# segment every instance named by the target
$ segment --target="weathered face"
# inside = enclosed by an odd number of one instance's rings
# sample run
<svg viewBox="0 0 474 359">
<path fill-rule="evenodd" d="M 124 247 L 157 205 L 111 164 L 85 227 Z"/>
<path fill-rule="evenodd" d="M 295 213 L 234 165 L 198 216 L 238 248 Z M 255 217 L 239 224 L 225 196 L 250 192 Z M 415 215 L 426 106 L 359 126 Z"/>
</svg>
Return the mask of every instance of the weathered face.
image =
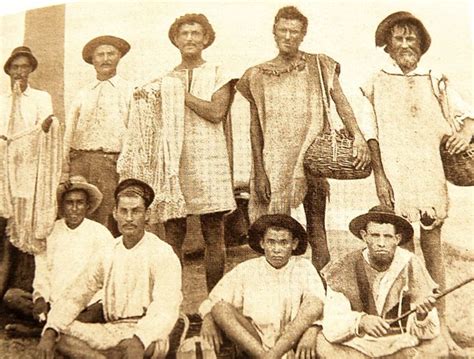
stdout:
<svg viewBox="0 0 474 359">
<path fill-rule="evenodd" d="M 20 55 L 15 58 L 10 64 L 8 71 L 10 76 L 12 90 L 15 82 L 18 82 L 22 91 L 24 91 L 28 84 L 28 78 L 33 69 L 29 57 Z"/>
<path fill-rule="evenodd" d="M 94 51 L 92 57 L 92 63 L 94 66 L 99 78 L 103 78 L 106 79 L 112 77 L 116 74 L 116 69 L 121 57 L 121 54 L 117 48 L 111 45 L 99 45 Z"/>
<path fill-rule="evenodd" d="M 175 37 L 175 41 L 180 51 L 183 56 L 196 56 L 201 54 L 206 44 L 208 43 L 209 39 L 203 28 L 201 24 L 197 23 L 192 23 L 190 24 L 184 24 L 180 26 Z"/>
<path fill-rule="evenodd" d="M 415 69 L 421 56 L 420 39 L 416 32 L 412 29 L 406 26 L 401 26 L 395 25 L 392 31 L 392 34 L 388 49 L 389 54 L 395 61 L 402 70 L 409 71 Z"/>
<path fill-rule="evenodd" d="M 149 212 L 145 207 L 143 198 L 136 196 L 122 196 L 118 198 L 117 206 L 114 209 L 113 216 L 117 222 L 119 231 L 124 237 L 137 240 L 141 239 L 144 233 L 146 223 L 149 217 Z"/>
<path fill-rule="evenodd" d="M 383 223 L 369 222 L 367 225 L 366 230 L 361 230 L 361 236 L 367 245 L 369 257 L 369 261 L 376 267 L 385 267 L 392 262 L 397 246 L 401 239 L 401 235 L 396 233 L 395 226 L 390 223 Z"/>
<path fill-rule="evenodd" d="M 87 193 L 82 190 L 73 190 L 64 194 L 62 204 L 62 209 L 64 216 L 66 225 L 70 228 L 74 229 L 80 225 L 84 219 L 89 209 L 89 205 Z"/>
<path fill-rule="evenodd" d="M 300 45 L 303 40 L 305 35 L 303 29 L 303 25 L 301 21 L 293 19 L 292 20 L 288 19 L 280 18 L 274 27 L 274 36 L 277 46 L 279 50 L 280 54 L 293 55 L 297 53 Z"/>
<path fill-rule="evenodd" d="M 269 264 L 278 269 L 284 267 L 288 262 L 298 244 L 298 240 L 293 238 L 292 232 L 284 228 L 276 228 L 269 227 L 266 231 L 260 243 L 260 244 L 264 251 L 265 257 Z"/>
</svg>

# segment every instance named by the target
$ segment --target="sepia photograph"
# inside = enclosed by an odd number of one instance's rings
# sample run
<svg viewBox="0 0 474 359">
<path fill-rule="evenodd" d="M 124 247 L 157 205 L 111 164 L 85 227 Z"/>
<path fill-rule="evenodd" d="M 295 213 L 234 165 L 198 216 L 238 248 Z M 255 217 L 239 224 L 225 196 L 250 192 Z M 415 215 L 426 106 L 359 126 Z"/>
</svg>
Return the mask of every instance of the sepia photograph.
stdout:
<svg viewBox="0 0 474 359">
<path fill-rule="evenodd" d="M 332 358 L 474 358 L 474 4 L 468 0 L 294 0 L 186 0 L 59 1 L 33 0 L 5 4 L 0 11 L 0 53 L 4 71 L 0 79 L 0 358 L 228 358 L 303 359 Z"/>
</svg>

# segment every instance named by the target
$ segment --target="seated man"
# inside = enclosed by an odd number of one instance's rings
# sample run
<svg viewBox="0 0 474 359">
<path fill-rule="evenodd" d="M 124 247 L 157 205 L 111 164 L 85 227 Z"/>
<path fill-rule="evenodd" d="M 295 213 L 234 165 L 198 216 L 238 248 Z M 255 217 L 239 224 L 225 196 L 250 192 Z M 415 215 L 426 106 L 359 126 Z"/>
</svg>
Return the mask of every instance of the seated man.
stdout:
<svg viewBox="0 0 474 359">
<path fill-rule="evenodd" d="M 3 299 L 6 307 L 28 319 L 33 318 L 40 321 L 45 321 L 50 305 L 59 299 L 63 291 L 76 280 L 77 276 L 85 269 L 89 260 L 94 253 L 103 253 L 105 245 L 112 245 L 113 237 L 106 227 L 84 217 L 95 211 L 102 201 L 102 194 L 96 186 L 88 183 L 83 176 L 72 176 L 68 187 L 60 186 L 57 192 L 57 196 L 61 218 L 55 222 L 53 230 L 46 240 L 47 250 L 35 256 L 35 274 L 33 284 L 33 294 L 18 288 L 12 288 L 7 291 Z M 10 324 L 5 328 L 13 334 L 17 332 L 26 334 L 28 328 L 18 324 Z M 89 316 L 93 312 L 91 307 L 89 311 L 84 311 L 78 319 L 84 321 L 94 320 Z M 100 293 L 96 293 L 91 303 L 97 303 L 100 298 Z"/>
<path fill-rule="evenodd" d="M 319 329 L 313 325 L 321 315 L 323 310 L 324 288 L 320 277 L 310 261 L 297 256 L 305 252 L 307 245 L 307 234 L 303 227 L 290 216 L 281 214 L 261 216 L 249 229 L 249 246 L 265 256 L 248 260 L 238 265 L 223 277 L 201 305 L 199 311 L 203 319 L 202 335 L 218 352 L 221 342 L 220 330 L 241 349 L 252 357 L 267 357 L 278 358 L 285 357 L 296 348 L 296 357 L 315 357 L 314 349 Z"/>
<path fill-rule="evenodd" d="M 143 182 L 135 179 L 127 179 L 118 184 L 114 194 L 116 202 L 113 215 L 122 234 L 108 252 L 98 255 L 78 279 L 52 307 L 38 349 L 42 357 L 52 358 L 56 349 L 63 355 L 71 357 L 103 358 L 109 354 L 125 354 L 125 358 L 142 358 L 147 350 L 147 354 L 164 355 L 167 350 L 169 334 L 178 318 L 180 305 L 182 300 L 180 263 L 172 248 L 153 234 L 145 231 L 145 224 L 149 218 L 149 207 L 154 198 L 154 193 L 150 186 Z M 104 292 L 104 316 L 107 323 L 84 323 L 74 320 L 90 300 L 95 292 L 101 288 Z"/>
<path fill-rule="evenodd" d="M 397 215 L 388 207 L 380 205 L 373 208 L 366 214 L 361 215 L 352 220 L 349 226 L 351 232 L 366 243 L 367 248 L 353 252 L 329 267 L 326 276 L 328 287 L 324 310 L 323 335 L 318 335 L 317 352 L 321 358 L 358 358 L 377 357 L 392 358 L 419 357 L 447 357 L 448 353 L 446 344 L 439 335 L 440 329 L 438 314 L 434 306 L 436 299 L 433 292 L 438 286 L 431 278 L 419 258 L 412 253 L 397 246 L 411 239 L 413 235 L 413 229 L 408 221 Z M 393 321 L 399 316 L 415 307 L 417 311 L 403 320 Z"/>
</svg>

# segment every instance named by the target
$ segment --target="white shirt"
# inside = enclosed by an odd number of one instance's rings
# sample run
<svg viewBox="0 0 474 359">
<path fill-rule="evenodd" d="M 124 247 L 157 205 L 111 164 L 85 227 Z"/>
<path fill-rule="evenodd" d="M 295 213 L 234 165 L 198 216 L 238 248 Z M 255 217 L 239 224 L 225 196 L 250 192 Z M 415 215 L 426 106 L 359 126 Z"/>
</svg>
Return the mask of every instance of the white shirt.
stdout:
<svg viewBox="0 0 474 359">
<path fill-rule="evenodd" d="M 373 86 L 374 80 L 377 74 L 375 74 L 360 88 L 363 96 L 360 102 L 360 126 L 366 140 L 374 139 L 378 139 L 378 128 L 377 119 L 373 109 L 372 100 L 373 102 Z M 434 95 L 439 99 L 440 93 L 438 85 L 444 76 L 443 74 L 420 64 L 413 70 L 405 74 L 393 60 L 388 60 L 380 69 L 387 74 L 410 77 L 411 76 L 430 76 Z M 461 125 L 466 118 L 474 118 L 474 111 L 461 97 L 448 82 L 446 89 L 449 103 L 455 120 Z M 387 94 L 389 97 L 391 94 Z"/>
<path fill-rule="evenodd" d="M 47 247 L 46 251 L 35 256 L 35 275 L 33 283 L 33 301 L 42 296 L 47 302 L 54 303 L 59 299 L 65 289 L 75 282 L 79 274 L 86 268 L 92 257 L 97 253 L 104 253 L 107 245 L 111 246 L 114 242 L 114 238 L 107 228 L 101 224 L 85 218 L 81 224 L 74 229 L 69 228 L 66 224 L 64 219 L 56 220 L 53 230 L 47 239 Z M 95 295 L 92 302 L 99 300 L 101 296 Z"/>
<path fill-rule="evenodd" d="M 52 100 L 49 93 L 32 88 L 29 85 L 20 97 L 21 105 L 21 115 L 23 119 L 25 128 L 30 128 L 40 123 L 49 116 L 53 114 Z M 0 95 L 0 135 L 7 135 L 8 128 L 12 106 L 13 93 L 9 93 Z"/>
<path fill-rule="evenodd" d="M 71 286 L 65 295 L 57 301 L 50 311 L 45 329 L 51 328 L 59 332 L 63 331 L 68 327 L 87 304 L 98 289 L 104 288 L 104 312 L 107 323 L 122 319 L 140 317 L 137 323 L 135 334 L 142 342 L 145 348 L 158 339 L 167 339 L 179 315 L 179 309 L 182 301 L 181 280 L 181 265 L 171 246 L 166 243 L 150 232 L 146 232 L 140 242 L 130 249 L 124 247 L 122 237 L 118 237 L 113 247 L 105 254 L 96 256 L 94 264 L 89 266 Z"/>
<path fill-rule="evenodd" d="M 121 151 L 123 136 L 128 124 L 128 119 L 133 87 L 130 82 L 117 75 L 105 81 L 95 80 L 82 89 L 75 98 L 67 115 L 64 142 L 65 156 L 69 153 L 70 148 L 81 150 L 101 150 L 105 152 L 110 152 L 117 153 Z"/>
<path fill-rule="evenodd" d="M 263 255 L 262 257 L 251 259 L 239 264 L 222 278 L 199 308 L 199 313 L 203 317 L 211 311 L 213 306 L 220 301 L 224 301 L 230 303 L 245 316 L 251 319 L 257 330 L 261 334 L 262 344 L 268 348 L 272 348 L 286 325 L 295 318 L 304 299 L 308 297 L 316 297 L 324 302 L 325 291 L 320 277 L 309 260 L 299 257 L 291 257 L 287 265 L 279 269 L 273 268 Z"/>
</svg>

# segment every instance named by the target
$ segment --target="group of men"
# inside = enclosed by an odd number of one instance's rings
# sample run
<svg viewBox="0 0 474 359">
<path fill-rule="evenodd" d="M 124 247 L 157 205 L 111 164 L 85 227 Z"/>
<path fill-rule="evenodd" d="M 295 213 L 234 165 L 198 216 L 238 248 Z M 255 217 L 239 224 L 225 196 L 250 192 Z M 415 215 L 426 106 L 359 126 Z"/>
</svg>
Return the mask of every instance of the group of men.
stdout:
<svg viewBox="0 0 474 359">
<path fill-rule="evenodd" d="M 54 118 L 49 94 L 30 88 L 27 77 L 39 65 L 29 47 L 16 48 L 3 67 L 11 79 L 11 94 L 2 98 L 3 120 L 0 124 L 0 143 L 6 150 L 0 165 L 9 169 L 2 174 L 0 190 L 12 197 L 10 207 L 0 201 L 1 231 L 8 221 L 8 237 L 15 237 L 19 211 L 25 209 L 21 191 L 12 191 L 11 167 L 20 163 L 12 148 L 30 126 L 36 137 L 62 151 L 62 166 L 47 165 L 50 187 L 60 182 L 56 198 L 62 219 L 52 222 L 47 236 L 39 236 L 32 218 L 28 234 L 11 243 L 35 255 L 36 268 L 32 291 L 12 287 L 4 297 L 6 305 L 45 323 L 39 349 L 44 357 L 52 357 L 55 350 L 72 357 L 105 357 L 126 353 L 126 357 L 163 356 L 168 350 L 168 337 L 178 317 L 182 296 L 180 259 L 188 215 L 199 215 L 206 248 L 205 266 L 209 297 L 201 304 L 202 335 L 218 351 L 225 335 L 245 354 L 257 357 L 349 357 L 406 356 L 415 353 L 439 356 L 458 349 L 446 327 L 444 301 L 438 303 L 433 290 L 445 288 L 445 271 L 441 246 L 441 227 L 447 215 L 447 189 L 439 152 L 440 141 L 447 134 L 446 148 L 452 153 L 464 152 L 471 140 L 473 115 L 441 75 L 417 65 L 430 45 L 430 35 L 420 20 L 407 12 L 397 12 L 384 19 L 376 29 L 376 42 L 392 59 L 361 88 L 370 124 L 362 132 L 339 83 L 340 64 L 326 55 L 305 53 L 298 49 L 307 31 L 308 21 L 293 5 L 279 9 L 272 28 L 278 51 L 277 57 L 247 70 L 235 87 L 250 103 L 252 165 L 249 212 L 253 223 L 249 230 L 249 246 L 264 256 L 243 262 L 224 276 L 225 252 L 223 229 L 224 215 L 235 208 L 223 123 L 230 107 L 234 84 L 219 65 L 207 63 L 201 52 L 213 43 L 216 33 L 203 14 L 188 14 L 176 19 L 169 31 L 169 39 L 181 51 L 182 63 L 157 83 L 136 89 L 116 73 L 119 61 L 131 48 L 126 40 L 111 36 L 100 36 L 85 44 L 82 55 L 95 69 L 98 78 L 79 92 L 66 119 L 64 141 L 53 134 L 58 121 Z M 303 168 L 304 154 L 318 134 L 327 128 L 324 99 L 332 100 L 348 132 L 354 137 L 354 167 L 363 168 L 371 162 L 380 204 L 352 221 L 348 229 L 368 246 L 325 268 L 326 289 L 318 272 L 330 261 L 324 221 L 328 181 L 310 176 Z M 146 163 L 152 170 L 170 174 L 157 188 L 145 178 L 124 178 L 117 166 L 124 144 L 135 139 L 128 131 L 140 120 L 140 98 L 152 87 L 162 92 L 152 100 L 161 107 L 161 134 L 143 132 L 142 143 L 167 143 L 159 149 L 180 149 L 179 153 L 155 154 L 164 158 L 163 166 Z M 163 217 L 166 244 L 145 228 L 158 201 L 185 203 L 178 217 Z M 427 269 L 413 253 L 397 246 L 402 243 L 413 250 L 413 222 L 421 221 L 421 245 Z M 308 232 L 289 215 L 291 210 L 304 203 Z M 458 131 L 452 130 L 439 103 L 447 95 Z M 310 243 L 313 263 L 299 257 Z M 417 311 L 402 321 L 395 318 L 412 307 Z M 11 246 L 4 246 L 3 259 Z M 140 159 L 126 158 L 135 165 Z M 28 203 L 39 202 L 27 196 Z M 178 187 L 171 181 L 178 176 Z"/>
</svg>

